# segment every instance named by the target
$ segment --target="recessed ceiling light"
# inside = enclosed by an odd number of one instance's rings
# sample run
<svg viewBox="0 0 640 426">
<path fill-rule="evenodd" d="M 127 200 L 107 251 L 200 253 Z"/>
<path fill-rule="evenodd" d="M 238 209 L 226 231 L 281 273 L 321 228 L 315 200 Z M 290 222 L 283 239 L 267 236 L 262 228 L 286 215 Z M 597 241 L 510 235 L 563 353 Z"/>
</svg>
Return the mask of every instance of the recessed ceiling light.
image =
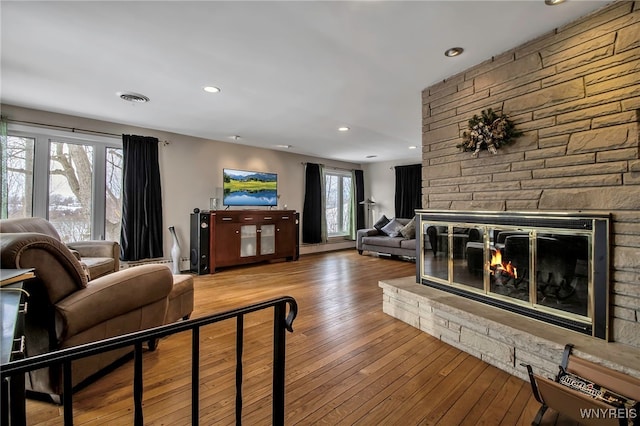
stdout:
<svg viewBox="0 0 640 426">
<path fill-rule="evenodd" d="M 449 57 L 453 57 L 458 56 L 463 53 L 464 49 L 460 47 L 455 47 L 448 49 L 444 52 L 445 56 Z"/>
<path fill-rule="evenodd" d="M 218 87 L 210 86 L 206 86 L 202 89 L 205 91 L 211 93 L 216 93 L 220 92 L 220 89 Z"/>
<path fill-rule="evenodd" d="M 350 128 L 346 126 L 343 126 L 338 128 L 338 131 L 342 132 L 346 132 L 350 130 Z"/>
<path fill-rule="evenodd" d="M 413 150 L 413 149 L 417 149 L 417 146 L 413 145 L 411 146 L 409 146 L 408 149 Z"/>
<path fill-rule="evenodd" d="M 121 99 L 129 102 L 138 103 L 145 103 L 150 101 L 151 100 L 147 97 L 143 95 L 137 93 L 129 92 L 117 92 L 116 95 L 121 98 Z"/>
<path fill-rule="evenodd" d="M 566 0 L 545 0 L 545 4 L 551 6 L 559 4 L 564 2 Z"/>
</svg>

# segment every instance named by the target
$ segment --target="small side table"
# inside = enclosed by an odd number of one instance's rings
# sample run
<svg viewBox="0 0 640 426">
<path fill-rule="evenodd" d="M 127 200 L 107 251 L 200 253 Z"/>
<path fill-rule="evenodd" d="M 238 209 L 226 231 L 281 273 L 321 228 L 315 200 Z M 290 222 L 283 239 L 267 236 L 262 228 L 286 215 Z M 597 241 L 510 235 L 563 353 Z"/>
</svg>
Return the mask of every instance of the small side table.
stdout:
<svg viewBox="0 0 640 426">
<path fill-rule="evenodd" d="M 25 355 L 24 319 L 27 309 L 27 292 L 23 289 L 25 281 L 35 277 L 32 269 L 2 269 L 0 277 L 0 316 L 2 323 L 0 366 L 17 359 L 22 359 Z M 1 400 L 2 412 L 1 418 L 3 425 L 26 425 L 25 384 L 24 373 L 16 377 L 12 377 L 2 382 L 2 396 Z"/>
</svg>

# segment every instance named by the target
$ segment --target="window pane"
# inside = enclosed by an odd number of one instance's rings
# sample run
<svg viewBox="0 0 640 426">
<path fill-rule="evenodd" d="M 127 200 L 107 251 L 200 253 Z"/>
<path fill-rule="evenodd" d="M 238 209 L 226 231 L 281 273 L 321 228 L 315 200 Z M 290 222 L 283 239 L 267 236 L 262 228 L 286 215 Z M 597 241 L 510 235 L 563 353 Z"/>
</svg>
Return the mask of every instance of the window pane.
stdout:
<svg viewBox="0 0 640 426">
<path fill-rule="evenodd" d="M 105 239 L 108 241 L 119 241 L 120 237 L 122 198 L 121 194 L 122 182 L 123 150 L 116 148 L 106 148 L 106 175 L 105 208 Z"/>
<path fill-rule="evenodd" d="M 351 219 L 350 221 L 351 211 L 351 177 L 342 177 L 342 220 L 340 232 L 343 234 L 349 234 Z"/>
<path fill-rule="evenodd" d="M 35 140 L 31 138 L 11 136 L 7 136 L 7 140 L 6 147 L 3 146 L 2 158 L 2 210 L 1 214 L 2 218 L 31 217 L 33 210 L 33 180 L 34 152 Z"/>
<path fill-rule="evenodd" d="M 327 232 L 328 236 L 339 236 L 348 235 L 350 231 L 351 201 L 351 177 L 340 173 L 325 173 L 325 209 Z"/>
<path fill-rule="evenodd" d="M 87 240 L 91 239 L 91 222 L 93 175 L 93 147 L 89 145 L 72 144 L 52 141 L 50 146 L 49 199 L 49 220 L 54 226 L 60 235 L 62 240 L 66 242 Z"/>
<path fill-rule="evenodd" d="M 329 235 L 336 234 L 338 230 L 338 176 L 332 175 L 326 175 L 325 182 L 325 209 L 327 232 Z"/>
</svg>

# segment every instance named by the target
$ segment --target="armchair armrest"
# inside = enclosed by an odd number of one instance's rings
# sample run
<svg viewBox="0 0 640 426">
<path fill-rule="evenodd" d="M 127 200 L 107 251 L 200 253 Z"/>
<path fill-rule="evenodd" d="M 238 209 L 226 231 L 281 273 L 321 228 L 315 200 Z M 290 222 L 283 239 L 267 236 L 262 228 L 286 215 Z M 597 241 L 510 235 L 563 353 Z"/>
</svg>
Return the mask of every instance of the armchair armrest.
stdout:
<svg viewBox="0 0 640 426">
<path fill-rule="evenodd" d="M 374 228 L 371 228 L 367 229 L 361 229 L 357 230 L 356 241 L 356 246 L 357 250 L 362 250 L 362 238 L 369 236 L 378 235 L 379 232 Z"/>
<path fill-rule="evenodd" d="M 79 261 L 81 260 L 81 256 L 79 252 L 76 250 L 72 249 L 68 247 L 72 255 Z"/>
<path fill-rule="evenodd" d="M 173 287 L 173 276 L 170 269 L 165 265 L 152 264 L 130 268 L 97 278 L 89 283 L 87 287 L 70 295 L 56 304 L 56 335 L 60 342 L 68 338 L 107 320 L 135 310 L 164 298 L 167 298 Z"/>
<path fill-rule="evenodd" d="M 72 293 L 87 286 L 87 277 L 79 261 L 65 245 L 55 238 L 41 233 L 23 232 L 19 233 L 1 233 L 0 246 L 1 267 L 6 268 L 35 268 L 36 277 L 43 285 L 47 292 L 48 301 L 55 303 Z"/>
<path fill-rule="evenodd" d="M 67 245 L 71 250 L 76 251 L 81 257 L 102 257 L 113 258 L 115 261 L 115 271 L 119 270 L 120 247 L 118 242 L 113 241 L 93 240 L 88 241 L 81 241 L 69 243 Z"/>
</svg>

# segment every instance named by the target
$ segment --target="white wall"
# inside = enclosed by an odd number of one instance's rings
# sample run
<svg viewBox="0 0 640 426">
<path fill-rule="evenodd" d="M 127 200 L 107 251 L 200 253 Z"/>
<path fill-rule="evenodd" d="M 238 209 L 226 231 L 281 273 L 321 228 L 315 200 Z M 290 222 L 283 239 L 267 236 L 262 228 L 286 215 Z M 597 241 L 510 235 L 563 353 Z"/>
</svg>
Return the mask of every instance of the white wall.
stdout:
<svg viewBox="0 0 640 426">
<path fill-rule="evenodd" d="M 168 141 L 159 145 L 159 157 L 162 185 L 164 229 L 164 258 L 170 258 L 171 237 L 167 227 L 174 226 L 181 245 L 181 256 L 189 258 L 189 239 L 190 215 L 196 207 L 202 210 L 209 210 L 209 199 L 220 195 L 222 186 L 222 168 L 235 168 L 278 173 L 278 190 L 281 206 L 298 211 L 302 215 L 304 199 L 304 162 L 314 162 L 342 169 L 361 169 L 361 164 L 342 162 L 280 151 L 256 148 L 234 143 L 209 140 L 120 124 L 28 109 L 2 104 L 2 115 L 8 117 L 10 127 L 12 120 L 24 121 L 118 134 L 132 134 L 157 137 L 161 141 Z M 308 253 L 345 247 L 342 245 L 330 244 L 325 247 L 314 246 L 309 248 Z M 305 248 L 301 246 L 301 253 L 306 255 Z M 353 246 L 353 242 L 349 242 L 346 247 Z"/>
<path fill-rule="evenodd" d="M 363 169 L 365 185 L 365 199 L 370 198 L 377 203 L 372 206 L 370 220 L 369 224 L 375 223 L 383 214 L 390 218 L 395 217 L 395 166 L 417 164 L 421 164 L 421 158 L 388 162 L 384 162 L 372 163 L 364 165 Z"/>
</svg>

